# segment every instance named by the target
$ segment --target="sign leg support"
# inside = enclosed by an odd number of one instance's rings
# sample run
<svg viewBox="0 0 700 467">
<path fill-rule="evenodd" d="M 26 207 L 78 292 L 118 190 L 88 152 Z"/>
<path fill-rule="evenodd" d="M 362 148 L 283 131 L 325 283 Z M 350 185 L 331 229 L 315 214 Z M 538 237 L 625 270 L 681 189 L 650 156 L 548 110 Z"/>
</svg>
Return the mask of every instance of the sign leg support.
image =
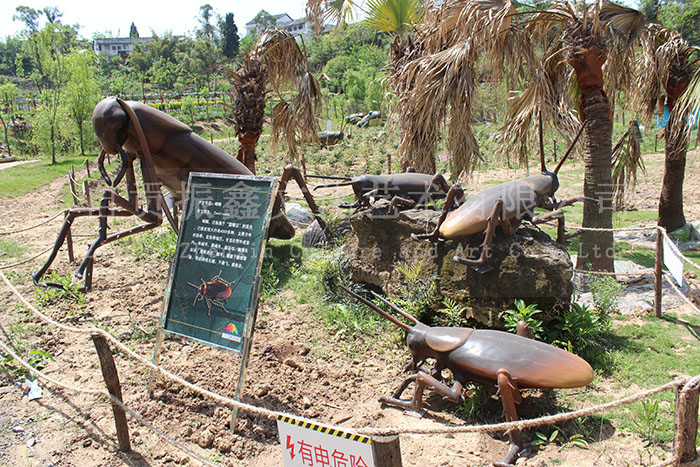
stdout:
<svg viewBox="0 0 700 467">
<path fill-rule="evenodd" d="M 158 367 L 160 357 L 160 353 L 164 337 L 164 333 L 161 327 L 159 327 L 157 332 L 155 346 L 154 350 L 153 363 Z M 155 370 L 153 368 L 151 372 L 148 385 L 148 395 L 149 399 L 153 399 L 154 386 L 155 382 Z"/>
</svg>

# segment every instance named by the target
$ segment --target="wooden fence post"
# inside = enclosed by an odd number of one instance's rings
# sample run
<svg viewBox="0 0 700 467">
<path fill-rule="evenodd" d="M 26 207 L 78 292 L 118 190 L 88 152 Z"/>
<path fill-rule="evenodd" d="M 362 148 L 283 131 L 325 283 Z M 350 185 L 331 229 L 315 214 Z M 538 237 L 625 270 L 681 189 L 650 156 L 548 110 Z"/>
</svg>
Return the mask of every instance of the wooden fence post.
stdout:
<svg viewBox="0 0 700 467">
<path fill-rule="evenodd" d="M 99 333 L 92 333 L 91 337 L 96 348 L 100 363 L 103 376 L 108 390 L 111 395 L 120 401 L 123 401 L 120 384 L 116 368 L 111 350 L 104 336 Z M 120 452 L 130 452 L 131 450 L 127 421 L 125 412 L 116 402 L 111 401 L 115 422 Z"/>
<path fill-rule="evenodd" d="M 694 378 L 683 386 L 677 388 L 675 402 L 674 438 L 673 447 L 673 458 L 677 463 L 694 461 L 697 456 L 696 447 L 696 442 L 698 426 L 698 408 L 700 387 L 697 385 L 700 381 L 698 378 Z"/>
<path fill-rule="evenodd" d="M 555 164 L 557 161 L 558 163 L 557 150 L 557 143 L 556 139 L 553 139 L 553 155 Z"/>
<path fill-rule="evenodd" d="M 392 161 L 391 152 L 388 152 L 387 154 L 387 158 L 388 174 L 392 174 Z"/>
<path fill-rule="evenodd" d="M 655 154 L 657 151 L 658 135 L 655 135 L 654 150 Z"/>
<path fill-rule="evenodd" d="M 88 180 L 84 180 L 83 183 L 83 191 L 86 198 L 87 206 L 88 208 L 92 207 L 91 202 L 90 188 L 89 185 Z"/>
<path fill-rule="evenodd" d="M 71 165 L 69 172 L 69 182 L 70 188 L 74 203 L 74 206 L 78 206 L 79 202 L 76 194 L 75 179 L 75 173 L 73 165 Z"/>
<path fill-rule="evenodd" d="M 377 467 L 402 467 L 399 435 L 391 435 L 387 436 L 373 436 L 371 445 L 374 459 L 374 465 Z"/>
<path fill-rule="evenodd" d="M 664 233 L 661 227 L 657 227 L 656 250 L 655 268 L 654 305 L 654 310 L 656 318 L 661 318 L 662 314 L 662 303 L 663 281 L 663 273 L 662 269 L 663 263 L 663 245 Z"/>
<path fill-rule="evenodd" d="M 91 176 L 90 171 L 90 164 L 89 159 L 85 159 L 85 163 L 87 174 L 88 179 Z"/>
</svg>

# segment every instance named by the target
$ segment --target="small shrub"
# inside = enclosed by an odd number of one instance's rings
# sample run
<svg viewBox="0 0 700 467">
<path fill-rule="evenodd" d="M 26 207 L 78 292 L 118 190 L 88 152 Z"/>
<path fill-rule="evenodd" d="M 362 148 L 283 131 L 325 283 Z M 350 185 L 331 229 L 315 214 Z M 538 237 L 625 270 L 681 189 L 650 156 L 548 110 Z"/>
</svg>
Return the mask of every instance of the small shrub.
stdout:
<svg viewBox="0 0 700 467">
<path fill-rule="evenodd" d="M 437 300 L 436 289 L 436 278 L 433 276 L 425 276 L 423 269 L 423 259 L 410 265 L 404 262 L 396 267 L 404 275 L 406 282 L 398 286 L 400 296 L 393 301 L 408 313 L 420 320 L 424 320 L 424 317 L 429 315 L 433 306 Z"/>
<path fill-rule="evenodd" d="M 610 320 L 609 317 L 612 311 L 616 310 L 618 304 L 625 287 L 620 283 L 611 277 L 592 277 L 589 282 L 592 295 L 596 310 L 598 311 L 600 321 L 608 325 Z"/>
<path fill-rule="evenodd" d="M 530 327 L 533 338 L 538 339 L 542 337 L 543 333 L 542 321 L 534 318 L 534 315 L 541 313 L 536 304 L 532 304 L 526 305 L 524 301 L 520 299 L 516 299 L 514 302 L 516 309 L 509 309 L 505 311 L 503 317 L 506 327 L 509 331 L 516 332 L 517 328 L 517 323 L 521 320 L 527 323 Z"/>
<path fill-rule="evenodd" d="M 439 310 L 435 318 L 435 323 L 442 326 L 455 327 L 462 327 L 466 325 L 466 321 L 465 317 L 466 307 L 458 303 L 451 298 L 445 297 L 443 300 L 444 309 Z"/>
<path fill-rule="evenodd" d="M 551 328 L 555 331 L 551 334 L 551 340 L 553 344 L 561 347 L 571 352 L 579 354 L 584 353 L 590 348 L 598 345 L 597 340 L 608 327 L 601 319 L 597 311 L 586 304 L 580 304 L 574 300 L 569 310 L 561 314 L 555 318 Z"/>
<path fill-rule="evenodd" d="M 635 410 L 635 416 L 633 420 L 635 426 L 639 429 L 641 434 L 644 439 L 644 445 L 647 446 L 658 441 L 658 431 L 660 430 L 659 407 L 658 399 L 653 401 L 646 399 L 641 401 L 640 405 Z"/>
<path fill-rule="evenodd" d="M 170 260 L 174 256 L 176 247 L 177 237 L 169 230 L 162 230 L 158 231 L 153 231 L 138 235 L 127 237 L 126 242 L 131 246 L 131 252 L 138 261 L 144 260 L 153 257 L 160 259 Z"/>
</svg>

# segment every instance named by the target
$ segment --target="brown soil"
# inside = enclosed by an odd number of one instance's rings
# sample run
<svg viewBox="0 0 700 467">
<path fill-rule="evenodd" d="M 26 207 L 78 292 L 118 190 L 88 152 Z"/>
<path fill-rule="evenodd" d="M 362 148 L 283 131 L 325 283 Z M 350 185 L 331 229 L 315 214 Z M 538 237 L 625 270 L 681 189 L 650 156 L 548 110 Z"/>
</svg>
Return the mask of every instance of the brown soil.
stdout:
<svg viewBox="0 0 700 467">
<path fill-rule="evenodd" d="M 500 402 L 492 400 L 483 419 L 467 422 L 455 414 L 455 405 L 428 391 L 423 418 L 379 405 L 377 395 L 389 395 L 402 380 L 401 368 L 408 354 L 405 348 L 389 341 L 349 342 L 341 336 L 331 336 L 315 319 L 306 304 L 296 304 L 292 292 L 286 292 L 261 303 L 243 399 L 252 404 L 348 428 L 374 426 L 429 427 L 469 423 L 492 423 L 500 420 Z M 0 464 L 30 466 L 156 466 L 188 463 L 188 457 L 130 418 L 133 453 L 118 453 L 112 411 L 106 401 L 92 395 L 61 390 L 43 383 L 43 399 L 27 402 L 26 391 L 7 376 L 0 379 Z M 175 383 L 157 378 L 153 401 L 147 397 L 148 370 L 119 354 L 115 355 L 126 404 L 158 428 L 201 455 L 224 465 L 273 466 L 282 465 L 275 420 L 242 413 L 235 435 L 229 428 L 230 410 Z M 160 317 L 167 265 L 164 260 L 135 261 L 124 245 L 110 245 L 97 250 L 93 291 L 87 293 L 84 307 L 56 304 L 45 309 L 54 318 L 78 326 L 100 325 L 146 358 L 153 356 L 154 336 Z M 49 327 L 16 306 L 18 302 L 4 285 L 0 289 L 0 322 L 3 332 L 21 336 L 27 347 L 47 350 L 55 358 L 44 370 L 59 381 L 86 388 L 100 388 L 103 384 L 90 336 L 71 334 Z M 653 465 L 668 457 L 667 446 L 644 449 L 638 436 L 617 430 L 612 423 L 586 449 L 547 447 L 517 464 L 528 466 L 568 465 L 581 466 Z M 502 457 L 509 447 L 503 434 L 464 434 L 456 435 L 401 435 L 403 465 L 429 466 L 484 465 Z M 240 361 L 236 356 L 178 338 L 166 338 L 160 364 L 189 381 L 228 397 L 235 393 Z M 37 191 L 16 199 L 0 201 L 0 231 L 7 231 L 33 225 L 61 210 L 61 190 L 66 180 L 58 180 Z M 28 252 L 39 252 L 51 244 L 59 228 L 60 218 L 12 238 L 28 247 Z M 29 274 L 39 263 L 12 268 L 11 279 L 26 297 L 35 297 Z M 77 256 L 97 230 L 95 220 L 78 220 L 74 233 L 87 236 L 75 238 Z M 604 401 L 621 396 L 619 386 L 602 382 L 593 388 Z M 75 269 L 62 250 L 53 268 L 61 272 Z M 521 410 L 522 417 L 539 416 L 526 403 Z M 698 218 L 696 203 L 686 208 L 689 218 Z M 561 410 L 580 408 L 559 400 Z M 696 191 L 699 181 L 689 179 L 687 185 Z M 540 395 L 533 393 L 529 398 L 536 402 Z"/>
</svg>

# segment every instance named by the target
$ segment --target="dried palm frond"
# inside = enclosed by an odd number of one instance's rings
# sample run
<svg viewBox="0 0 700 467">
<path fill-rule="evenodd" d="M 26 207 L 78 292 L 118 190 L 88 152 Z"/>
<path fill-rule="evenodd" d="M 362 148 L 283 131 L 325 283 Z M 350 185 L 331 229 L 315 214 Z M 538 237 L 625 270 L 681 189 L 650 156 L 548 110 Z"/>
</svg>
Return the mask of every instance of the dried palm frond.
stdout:
<svg viewBox="0 0 700 467">
<path fill-rule="evenodd" d="M 323 27 L 324 11 L 324 0 L 307 0 L 306 8 L 306 12 L 307 22 L 309 19 L 312 23 L 312 28 L 314 33 L 318 34 L 322 31 Z"/>
<path fill-rule="evenodd" d="M 616 210 L 620 210 L 624 208 L 629 198 L 629 194 L 636 185 L 638 172 L 646 173 L 641 152 L 641 146 L 642 136 L 640 131 L 638 122 L 635 120 L 631 120 L 627 131 L 614 146 L 612 153 L 612 177 L 614 185 L 614 198 Z"/>
<path fill-rule="evenodd" d="M 258 40 L 251 54 L 259 57 L 264 63 L 270 77 L 270 83 L 274 89 L 281 89 L 290 86 L 295 86 L 302 71 L 306 71 L 308 67 L 306 58 L 293 36 L 287 30 L 276 29 L 268 29 Z"/>
</svg>

